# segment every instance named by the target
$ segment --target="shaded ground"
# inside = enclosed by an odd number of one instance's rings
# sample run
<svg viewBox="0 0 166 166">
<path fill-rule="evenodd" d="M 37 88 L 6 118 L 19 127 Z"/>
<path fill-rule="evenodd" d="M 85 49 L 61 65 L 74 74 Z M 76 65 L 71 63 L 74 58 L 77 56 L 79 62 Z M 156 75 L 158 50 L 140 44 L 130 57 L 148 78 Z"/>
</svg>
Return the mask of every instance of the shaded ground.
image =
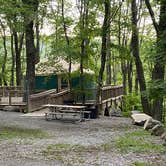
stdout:
<svg viewBox="0 0 166 166">
<path fill-rule="evenodd" d="M 31 114 L 26 114 L 10 112 L 6 112 L 0 111 L 0 126 L 16 126 L 20 127 L 27 128 L 41 129 L 46 132 L 50 135 L 49 137 L 39 138 L 23 138 L 1 139 L 0 142 L 0 165 L 5 166 L 75 166 L 127 166 L 134 165 L 135 162 L 142 162 L 148 165 L 157 165 L 162 166 L 166 165 L 166 153 L 158 151 L 153 152 L 141 151 L 143 152 L 134 151 L 130 151 L 123 152 L 118 149 L 116 145 L 116 140 L 123 137 L 125 133 L 137 131 L 141 130 L 140 128 L 135 126 L 131 125 L 131 120 L 128 118 L 116 118 L 111 117 L 107 118 L 103 117 L 101 118 L 79 123 L 75 123 L 60 121 L 46 121 L 40 112 L 35 113 Z M 161 144 L 160 138 L 156 137 L 149 137 L 151 141 L 155 144 Z"/>
</svg>

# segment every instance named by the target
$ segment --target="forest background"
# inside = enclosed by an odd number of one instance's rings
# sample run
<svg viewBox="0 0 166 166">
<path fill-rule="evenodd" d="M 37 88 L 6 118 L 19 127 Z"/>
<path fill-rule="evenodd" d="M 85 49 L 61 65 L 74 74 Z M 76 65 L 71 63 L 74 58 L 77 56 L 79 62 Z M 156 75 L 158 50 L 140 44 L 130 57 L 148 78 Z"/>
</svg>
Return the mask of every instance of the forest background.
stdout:
<svg viewBox="0 0 166 166">
<path fill-rule="evenodd" d="M 166 0 L 123 0 L 121 1 L 113 0 L 24 0 L 0 0 L 0 85 L 21 86 L 24 74 L 28 82 L 30 93 L 34 93 L 35 71 L 35 65 L 46 58 L 51 66 L 53 62 L 58 63 L 57 60 L 60 57 L 68 62 L 69 66 L 68 71 L 68 78 L 70 84 L 71 76 L 71 63 L 80 63 L 80 70 L 78 74 L 80 77 L 80 88 L 84 91 L 84 72 L 83 68 L 87 68 L 94 71 L 98 90 L 102 85 L 114 85 L 123 84 L 125 96 L 123 110 L 127 116 L 134 107 L 152 116 L 156 119 L 164 121 L 166 112 L 166 83 L 165 79 L 166 49 Z M 100 95 L 100 91 L 98 91 L 96 98 L 98 99 Z"/>
</svg>

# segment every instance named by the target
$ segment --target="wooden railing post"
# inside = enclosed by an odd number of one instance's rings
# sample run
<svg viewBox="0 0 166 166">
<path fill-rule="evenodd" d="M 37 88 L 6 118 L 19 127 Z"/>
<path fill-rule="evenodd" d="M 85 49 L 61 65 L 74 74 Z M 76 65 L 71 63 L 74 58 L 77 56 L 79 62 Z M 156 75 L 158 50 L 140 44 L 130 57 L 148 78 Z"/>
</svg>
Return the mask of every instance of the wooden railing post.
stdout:
<svg viewBox="0 0 166 166">
<path fill-rule="evenodd" d="M 9 100 L 9 106 L 13 105 L 12 104 L 11 101 L 12 103 L 11 98 L 11 94 L 9 90 L 8 94 Z"/>
</svg>

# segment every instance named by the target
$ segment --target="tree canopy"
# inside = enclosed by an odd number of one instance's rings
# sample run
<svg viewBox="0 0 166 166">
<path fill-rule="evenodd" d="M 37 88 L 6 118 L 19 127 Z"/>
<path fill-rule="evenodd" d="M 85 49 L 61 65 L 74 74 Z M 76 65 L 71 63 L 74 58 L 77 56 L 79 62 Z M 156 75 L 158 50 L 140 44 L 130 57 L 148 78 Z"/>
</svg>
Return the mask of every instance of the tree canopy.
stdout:
<svg viewBox="0 0 166 166">
<path fill-rule="evenodd" d="M 165 75 L 166 55 L 166 0 L 159 0 L 157 1 L 151 0 L 140 1 L 132 0 L 121 1 L 113 0 L 24 0 L 0 0 L 0 85 L 22 85 L 23 76 L 26 76 L 30 93 L 34 93 L 35 68 L 36 64 L 44 59 L 52 62 L 56 59 L 61 58 L 68 62 L 68 77 L 70 85 L 71 73 L 71 65 L 74 63 L 80 64 L 79 73 L 82 96 L 84 95 L 84 69 L 91 69 L 94 73 L 96 80 L 96 86 L 98 90 L 96 98 L 100 95 L 100 87 L 104 85 L 114 85 L 123 84 L 125 97 L 125 103 L 124 108 L 127 112 L 135 106 L 159 120 L 164 120 L 166 109 L 166 91 L 165 93 L 166 86 Z"/>
</svg>

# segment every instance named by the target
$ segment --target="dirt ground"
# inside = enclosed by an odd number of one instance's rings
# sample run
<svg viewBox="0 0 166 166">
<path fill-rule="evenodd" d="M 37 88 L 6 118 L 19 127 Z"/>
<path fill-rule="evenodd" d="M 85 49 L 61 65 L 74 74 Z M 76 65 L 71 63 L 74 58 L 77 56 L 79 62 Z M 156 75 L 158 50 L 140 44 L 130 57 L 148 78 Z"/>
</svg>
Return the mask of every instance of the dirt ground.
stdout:
<svg viewBox="0 0 166 166">
<path fill-rule="evenodd" d="M 55 121 L 57 120 L 47 121 L 45 120 L 43 114 L 46 110 L 42 111 L 28 114 L 24 114 L 15 112 L 6 112 L 0 111 L 0 125 L 7 126 L 16 126 L 28 128 L 41 129 L 45 131 L 51 135 L 51 137 L 42 139 L 37 138 L 31 139 L 16 139 L 0 140 L 0 166 L 128 166 L 133 165 L 137 161 L 155 165 L 163 166 L 166 165 L 166 154 L 162 154 L 140 153 L 134 153 L 130 152 L 126 153 L 121 153 L 114 148 L 105 151 L 92 149 L 90 147 L 94 147 L 105 144 L 108 142 L 113 144 L 116 139 L 122 136 L 127 132 L 137 130 L 139 130 L 139 127 L 133 126 L 130 118 L 114 117 L 101 117 L 98 119 L 92 119 L 88 121 L 78 123 L 74 123 L 66 121 Z M 89 150 L 77 151 L 57 152 L 55 157 L 43 155 L 43 151 L 50 145 L 54 145 L 55 144 L 61 144 L 78 145 L 84 147 L 89 147 Z M 159 138 L 155 137 L 156 141 Z"/>
</svg>

